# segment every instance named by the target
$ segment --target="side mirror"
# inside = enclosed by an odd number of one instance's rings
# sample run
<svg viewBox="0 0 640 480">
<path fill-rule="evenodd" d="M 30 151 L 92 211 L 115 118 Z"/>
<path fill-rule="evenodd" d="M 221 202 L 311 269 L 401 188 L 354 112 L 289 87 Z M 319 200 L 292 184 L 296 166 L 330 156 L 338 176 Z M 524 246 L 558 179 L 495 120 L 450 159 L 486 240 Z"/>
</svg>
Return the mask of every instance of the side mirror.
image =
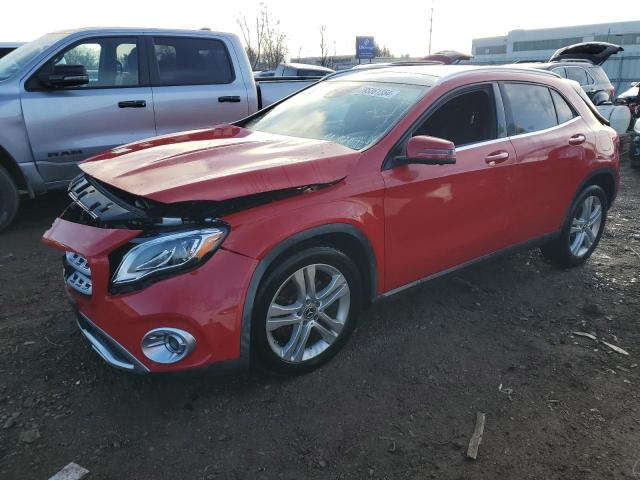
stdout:
<svg viewBox="0 0 640 480">
<path fill-rule="evenodd" d="M 435 165 L 456 164 L 455 145 L 450 141 L 436 137 L 424 136 L 416 136 L 409 139 L 406 146 L 406 156 L 401 156 L 394 158 L 397 165 L 407 164 L 420 164 Z"/>
<path fill-rule="evenodd" d="M 55 65 L 51 73 L 44 75 L 40 77 L 41 82 L 47 86 L 55 88 L 60 88 L 85 85 L 89 83 L 89 77 L 84 65 Z"/>
</svg>

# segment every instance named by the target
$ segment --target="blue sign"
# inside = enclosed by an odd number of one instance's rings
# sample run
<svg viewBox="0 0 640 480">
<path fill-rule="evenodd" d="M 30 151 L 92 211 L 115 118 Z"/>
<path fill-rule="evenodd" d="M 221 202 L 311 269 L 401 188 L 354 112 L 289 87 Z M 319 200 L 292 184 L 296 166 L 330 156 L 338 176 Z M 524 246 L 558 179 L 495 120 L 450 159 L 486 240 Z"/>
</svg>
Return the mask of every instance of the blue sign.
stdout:
<svg viewBox="0 0 640 480">
<path fill-rule="evenodd" d="M 375 56 L 375 48 L 374 37 L 370 36 L 356 36 L 356 58 L 361 59 L 373 59 Z"/>
</svg>

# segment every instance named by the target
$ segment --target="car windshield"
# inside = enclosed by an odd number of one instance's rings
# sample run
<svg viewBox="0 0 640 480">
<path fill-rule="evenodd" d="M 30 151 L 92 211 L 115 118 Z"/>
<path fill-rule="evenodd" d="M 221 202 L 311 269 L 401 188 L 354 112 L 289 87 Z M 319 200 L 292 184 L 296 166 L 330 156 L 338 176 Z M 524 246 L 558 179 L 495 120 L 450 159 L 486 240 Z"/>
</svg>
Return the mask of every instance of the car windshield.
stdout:
<svg viewBox="0 0 640 480">
<path fill-rule="evenodd" d="M 43 36 L 32 42 L 26 44 L 14 50 L 0 59 L 0 81 L 7 80 L 19 71 L 30 61 L 36 56 L 48 48 L 54 43 L 65 36 L 66 34 L 58 33 L 60 34 L 48 34 Z"/>
<path fill-rule="evenodd" d="M 354 150 L 362 150 L 372 145 L 396 124 L 399 120 L 428 90 L 429 86 L 391 83 L 343 81 L 332 80 L 319 83 L 308 89 L 301 92 L 248 122 L 244 127 L 257 131 L 304 138 L 332 141 Z"/>
</svg>

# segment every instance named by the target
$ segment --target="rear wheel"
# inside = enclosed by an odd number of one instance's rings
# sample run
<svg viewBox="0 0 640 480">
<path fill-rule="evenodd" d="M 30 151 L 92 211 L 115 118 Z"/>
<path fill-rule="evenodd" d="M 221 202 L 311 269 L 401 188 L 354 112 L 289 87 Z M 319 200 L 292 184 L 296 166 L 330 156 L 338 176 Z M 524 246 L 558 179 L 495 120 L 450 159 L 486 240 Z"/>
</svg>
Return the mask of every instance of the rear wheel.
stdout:
<svg viewBox="0 0 640 480">
<path fill-rule="evenodd" d="M 352 260 L 342 252 L 333 248 L 321 246 L 308 248 L 291 256 L 270 272 L 259 290 L 252 325 L 252 347 L 261 364 L 282 373 L 303 373 L 318 367 L 336 354 L 345 343 L 352 331 L 363 299 L 361 276 Z"/>
<path fill-rule="evenodd" d="M 18 190 L 14 180 L 13 179 L 6 169 L 0 166 L 0 232 L 6 228 L 13 220 L 18 210 L 19 202 Z"/>
<path fill-rule="evenodd" d="M 559 237 L 542 247 L 543 254 L 557 265 L 564 267 L 572 267 L 580 265 L 589 258 L 597 246 L 604 230 L 608 206 L 606 195 L 602 188 L 596 185 L 586 187 L 575 200 Z"/>
</svg>

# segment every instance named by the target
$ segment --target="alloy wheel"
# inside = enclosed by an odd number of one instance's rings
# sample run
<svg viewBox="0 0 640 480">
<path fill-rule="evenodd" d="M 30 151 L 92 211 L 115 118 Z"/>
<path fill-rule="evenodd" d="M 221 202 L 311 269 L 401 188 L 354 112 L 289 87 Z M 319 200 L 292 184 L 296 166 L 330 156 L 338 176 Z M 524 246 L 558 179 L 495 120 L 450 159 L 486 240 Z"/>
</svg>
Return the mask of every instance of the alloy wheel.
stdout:
<svg viewBox="0 0 640 480">
<path fill-rule="evenodd" d="M 569 249 L 574 256 L 581 258 L 587 254 L 597 239 L 601 227 L 603 211 L 601 201 L 598 196 L 590 195 L 585 198 L 580 205 L 572 221 L 569 238 Z"/>
<path fill-rule="evenodd" d="M 348 282 L 343 274 L 335 267 L 325 264 L 311 264 L 298 269 L 281 284 L 270 304 L 267 313 L 266 328 L 267 338 L 272 351 L 287 363 L 301 363 L 316 357 L 332 345 L 339 337 L 348 318 L 350 309 L 351 295 Z"/>
</svg>

